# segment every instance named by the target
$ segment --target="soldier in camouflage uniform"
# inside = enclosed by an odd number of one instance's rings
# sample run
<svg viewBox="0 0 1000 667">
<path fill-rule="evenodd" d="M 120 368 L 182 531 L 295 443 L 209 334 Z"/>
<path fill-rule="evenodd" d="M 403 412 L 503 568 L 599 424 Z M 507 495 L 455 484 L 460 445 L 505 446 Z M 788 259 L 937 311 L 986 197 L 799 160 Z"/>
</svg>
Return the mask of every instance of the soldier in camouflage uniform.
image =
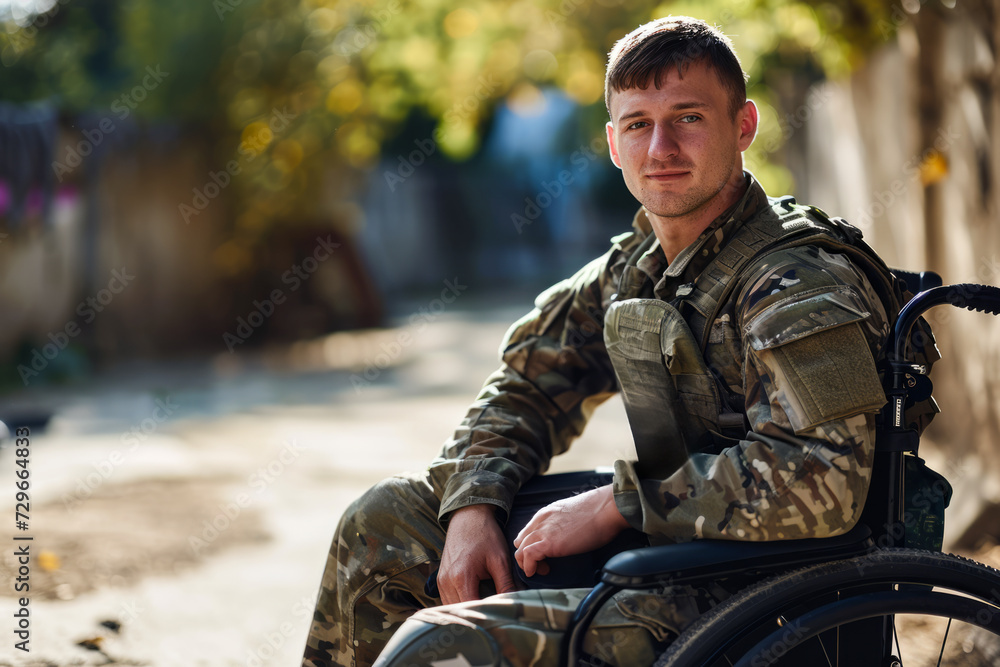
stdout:
<svg viewBox="0 0 1000 667">
<path fill-rule="evenodd" d="M 611 154 L 643 208 L 607 253 L 538 297 L 533 311 L 512 326 L 501 346 L 502 367 L 489 378 L 461 426 L 426 472 L 393 477 L 380 483 L 348 509 L 333 540 L 303 666 L 371 665 L 386 647 L 378 664 L 497 665 L 557 665 L 564 628 L 587 589 L 517 591 L 501 529 L 518 489 L 578 437 L 593 409 L 617 390 L 623 395 L 637 450 L 637 461 L 617 461 L 613 484 L 554 503 L 536 514 L 515 541 L 517 562 L 528 576 L 548 570 L 546 559 L 597 549 L 630 525 L 656 544 L 703 538 L 774 540 L 838 535 L 850 529 L 861 515 L 871 471 L 875 414 L 885 401 L 875 364 L 898 305 L 884 267 L 848 225 L 787 199 L 769 199 L 740 160 L 756 129 L 756 108 L 745 97 L 745 78 L 726 37 L 695 19 L 667 18 L 641 27 L 618 43 L 610 57 L 607 89 Z M 583 648 L 611 665 L 648 664 L 685 625 L 729 593 L 716 584 L 709 588 L 676 587 L 620 593 L 601 610 L 591 627 Z M 440 594 L 425 585 L 436 571 Z"/>
</svg>

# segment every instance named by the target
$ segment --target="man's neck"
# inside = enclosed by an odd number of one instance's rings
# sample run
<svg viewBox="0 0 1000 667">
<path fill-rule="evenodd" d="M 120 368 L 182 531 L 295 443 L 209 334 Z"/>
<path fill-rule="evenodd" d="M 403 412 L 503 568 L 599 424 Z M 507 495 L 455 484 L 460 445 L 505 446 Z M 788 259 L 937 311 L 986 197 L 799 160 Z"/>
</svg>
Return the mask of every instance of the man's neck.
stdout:
<svg viewBox="0 0 1000 667">
<path fill-rule="evenodd" d="M 718 195 L 703 207 L 684 216 L 670 217 L 659 216 L 647 211 L 647 217 L 663 251 L 668 263 L 672 263 L 683 250 L 698 239 L 701 234 L 721 215 L 732 207 L 746 191 L 748 184 L 744 173 L 740 170 L 739 174 L 730 179 Z"/>
</svg>

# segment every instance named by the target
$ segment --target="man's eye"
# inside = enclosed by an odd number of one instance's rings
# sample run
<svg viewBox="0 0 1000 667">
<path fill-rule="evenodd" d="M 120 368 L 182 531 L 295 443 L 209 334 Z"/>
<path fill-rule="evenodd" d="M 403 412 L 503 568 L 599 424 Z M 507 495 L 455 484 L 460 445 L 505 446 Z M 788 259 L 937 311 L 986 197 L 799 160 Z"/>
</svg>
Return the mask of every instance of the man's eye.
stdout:
<svg viewBox="0 0 1000 667">
<path fill-rule="evenodd" d="M 691 123 L 699 121 L 701 119 L 700 116 L 694 115 L 686 115 L 680 119 L 681 122 L 686 123 Z"/>
<path fill-rule="evenodd" d="M 638 129 L 649 124 L 644 121 L 638 121 L 627 126 L 626 130 Z"/>
</svg>

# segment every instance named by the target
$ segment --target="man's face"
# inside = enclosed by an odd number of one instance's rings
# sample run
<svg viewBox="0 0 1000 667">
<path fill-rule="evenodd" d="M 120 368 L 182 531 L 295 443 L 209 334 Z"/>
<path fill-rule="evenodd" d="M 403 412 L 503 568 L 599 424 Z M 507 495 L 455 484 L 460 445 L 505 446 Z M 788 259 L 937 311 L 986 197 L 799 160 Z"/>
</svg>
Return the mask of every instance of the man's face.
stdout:
<svg viewBox="0 0 1000 667">
<path fill-rule="evenodd" d="M 613 92 L 610 101 L 612 121 L 607 124 L 608 138 L 613 163 L 621 169 L 628 188 L 650 213 L 665 219 L 696 215 L 704 211 L 713 212 L 727 183 L 742 183 L 742 153 L 752 142 L 757 122 L 756 107 L 748 101 L 733 118 L 730 111 L 730 97 L 714 70 L 703 61 L 691 63 L 681 78 L 675 69 L 669 70 L 663 78 L 659 89 L 652 85 Z M 727 193 L 723 193 L 721 200 L 728 201 Z"/>
</svg>

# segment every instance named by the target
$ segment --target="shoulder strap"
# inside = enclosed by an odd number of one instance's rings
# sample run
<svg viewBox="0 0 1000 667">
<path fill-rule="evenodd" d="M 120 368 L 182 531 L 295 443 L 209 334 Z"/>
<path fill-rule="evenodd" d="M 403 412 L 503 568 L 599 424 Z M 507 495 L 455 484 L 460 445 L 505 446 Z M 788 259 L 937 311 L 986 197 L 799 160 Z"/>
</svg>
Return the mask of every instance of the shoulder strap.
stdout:
<svg viewBox="0 0 1000 667">
<path fill-rule="evenodd" d="M 756 260 L 767 254 L 805 245 L 818 245 L 835 252 L 848 254 L 869 279 L 891 316 L 900 308 L 898 289 L 890 271 L 874 251 L 861 240 L 861 232 L 840 218 L 831 218 L 818 208 L 798 205 L 792 197 L 769 198 L 770 208 L 742 227 L 702 273 L 695 282 L 678 291 L 678 296 L 689 305 L 688 318 L 692 331 L 704 351 L 707 347 L 711 325 L 729 299 L 740 290 L 757 264 Z"/>
</svg>

